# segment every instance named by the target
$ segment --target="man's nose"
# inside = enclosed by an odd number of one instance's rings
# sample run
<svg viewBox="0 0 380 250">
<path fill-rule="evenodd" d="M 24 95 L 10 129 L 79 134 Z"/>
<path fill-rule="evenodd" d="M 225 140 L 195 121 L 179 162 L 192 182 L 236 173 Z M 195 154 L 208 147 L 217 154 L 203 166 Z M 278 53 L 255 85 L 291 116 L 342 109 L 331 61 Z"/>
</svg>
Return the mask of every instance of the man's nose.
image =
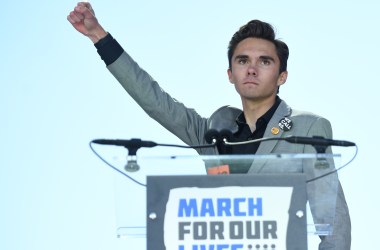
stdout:
<svg viewBox="0 0 380 250">
<path fill-rule="evenodd" d="M 253 65 L 249 65 L 248 70 L 248 75 L 251 76 L 257 76 L 257 70 L 255 66 Z"/>
</svg>

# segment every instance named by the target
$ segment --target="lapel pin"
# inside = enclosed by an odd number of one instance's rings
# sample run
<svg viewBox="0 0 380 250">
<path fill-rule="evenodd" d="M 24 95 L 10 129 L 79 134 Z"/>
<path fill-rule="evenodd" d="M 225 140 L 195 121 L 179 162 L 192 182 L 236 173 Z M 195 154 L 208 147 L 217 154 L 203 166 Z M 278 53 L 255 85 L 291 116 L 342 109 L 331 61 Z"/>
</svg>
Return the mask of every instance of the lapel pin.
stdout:
<svg viewBox="0 0 380 250">
<path fill-rule="evenodd" d="M 289 131 L 292 127 L 293 126 L 293 122 L 288 118 L 285 117 L 280 120 L 278 125 L 280 128 L 281 129 L 285 131 Z"/>
<path fill-rule="evenodd" d="M 280 129 L 276 127 L 274 127 L 271 129 L 271 133 L 274 135 L 277 135 L 279 133 Z"/>
</svg>

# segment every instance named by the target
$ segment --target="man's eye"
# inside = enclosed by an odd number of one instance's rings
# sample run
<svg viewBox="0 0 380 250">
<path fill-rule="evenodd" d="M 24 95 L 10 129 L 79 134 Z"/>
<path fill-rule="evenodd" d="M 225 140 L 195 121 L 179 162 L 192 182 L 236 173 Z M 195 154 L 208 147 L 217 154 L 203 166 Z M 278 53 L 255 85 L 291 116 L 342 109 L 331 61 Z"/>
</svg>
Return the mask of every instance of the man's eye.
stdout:
<svg viewBox="0 0 380 250">
<path fill-rule="evenodd" d="M 266 65 L 264 66 L 270 65 L 271 61 L 269 60 L 264 59 L 260 61 L 261 66 L 262 65 Z"/>
<path fill-rule="evenodd" d="M 239 59 L 238 62 L 239 64 L 243 65 L 247 63 L 247 60 L 245 59 Z"/>
</svg>

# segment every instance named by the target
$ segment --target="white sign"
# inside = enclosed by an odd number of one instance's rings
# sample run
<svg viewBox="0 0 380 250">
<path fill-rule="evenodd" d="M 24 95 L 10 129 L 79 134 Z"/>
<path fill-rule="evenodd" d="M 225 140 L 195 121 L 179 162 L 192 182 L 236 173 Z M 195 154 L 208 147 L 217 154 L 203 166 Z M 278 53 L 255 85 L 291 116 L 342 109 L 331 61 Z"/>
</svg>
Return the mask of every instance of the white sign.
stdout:
<svg viewBox="0 0 380 250">
<path fill-rule="evenodd" d="M 286 249 L 286 236 L 289 217 L 288 211 L 290 206 L 293 187 L 246 187 L 228 186 L 226 187 L 210 188 L 186 187 L 170 189 L 164 222 L 164 242 L 166 250 L 237 250 L 261 248 L 278 249 Z"/>
</svg>

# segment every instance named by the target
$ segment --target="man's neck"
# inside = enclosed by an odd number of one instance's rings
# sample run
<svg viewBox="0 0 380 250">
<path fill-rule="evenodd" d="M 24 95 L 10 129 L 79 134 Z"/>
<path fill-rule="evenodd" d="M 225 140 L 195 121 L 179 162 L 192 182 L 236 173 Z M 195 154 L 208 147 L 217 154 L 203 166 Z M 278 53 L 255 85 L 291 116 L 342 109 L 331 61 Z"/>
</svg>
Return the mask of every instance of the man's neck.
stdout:
<svg viewBox="0 0 380 250">
<path fill-rule="evenodd" d="M 250 128 L 252 132 L 255 131 L 256 127 L 256 123 L 258 119 L 262 116 L 274 105 L 276 98 L 276 96 L 272 97 L 274 98 L 270 98 L 258 101 L 253 101 L 249 100 L 243 101 L 243 108 L 244 114 L 246 121 Z"/>
</svg>

